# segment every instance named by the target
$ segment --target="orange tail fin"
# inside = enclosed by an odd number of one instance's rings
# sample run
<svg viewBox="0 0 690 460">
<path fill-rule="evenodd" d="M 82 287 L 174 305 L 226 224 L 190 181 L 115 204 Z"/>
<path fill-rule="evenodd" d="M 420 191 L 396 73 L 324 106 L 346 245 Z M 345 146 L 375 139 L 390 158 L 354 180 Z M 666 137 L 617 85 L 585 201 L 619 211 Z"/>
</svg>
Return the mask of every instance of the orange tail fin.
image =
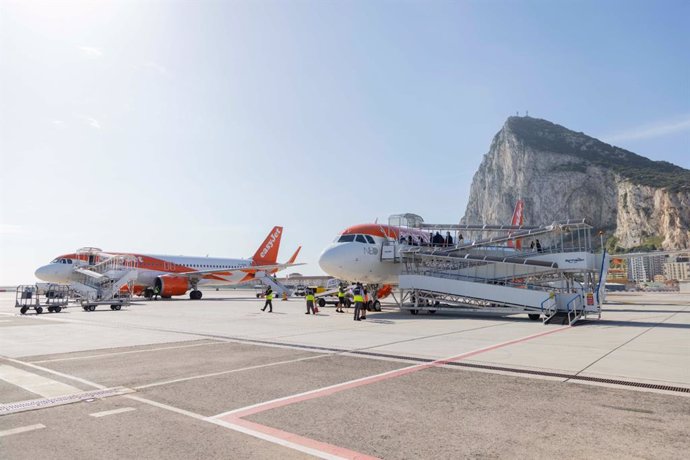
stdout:
<svg viewBox="0 0 690 460">
<path fill-rule="evenodd" d="M 524 200 L 520 198 L 517 202 L 512 216 L 511 223 L 512 226 L 519 226 L 523 225 L 524 221 Z M 508 242 L 508 247 L 514 247 L 517 249 L 521 249 L 522 242 L 518 238 L 518 240 Z"/>
<path fill-rule="evenodd" d="M 295 252 L 290 258 L 287 262 L 287 264 L 291 264 L 294 263 L 301 249 L 301 246 L 299 246 Z"/>
<path fill-rule="evenodd" d="M 268 235 L 262 244 L 257 250 L 252 259 L 254 265 L 270 265 L 276 263 L 281 239 L 283 230 L 283 228 L 279 226 L 275 226 Z"/>
</svg>

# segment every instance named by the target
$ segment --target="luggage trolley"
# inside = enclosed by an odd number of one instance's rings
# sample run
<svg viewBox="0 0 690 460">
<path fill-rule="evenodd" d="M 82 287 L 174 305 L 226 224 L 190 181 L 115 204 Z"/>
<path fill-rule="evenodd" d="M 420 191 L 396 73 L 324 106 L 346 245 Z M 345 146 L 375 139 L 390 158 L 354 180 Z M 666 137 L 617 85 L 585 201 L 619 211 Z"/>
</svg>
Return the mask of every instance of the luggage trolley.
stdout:
<svg viewBox="0 0 690 460">
<path fill-rule="evenodd" d="M 35 310 L 36 314 L 42 314 L 44 307 L 50 312 L 58 313 L 64 308 L 66 308 L 69 302 L 70 292 L 69 286 L 50 284 L 44 287 L 36 285 L 21 285 L 16 288 L 15 303 L 15 307 L 20 309 L 20 313 L 24 314 L 31 309 Z M 44 298 L 42 303 L 41 299 L 41 294 Z"/>
</svg>

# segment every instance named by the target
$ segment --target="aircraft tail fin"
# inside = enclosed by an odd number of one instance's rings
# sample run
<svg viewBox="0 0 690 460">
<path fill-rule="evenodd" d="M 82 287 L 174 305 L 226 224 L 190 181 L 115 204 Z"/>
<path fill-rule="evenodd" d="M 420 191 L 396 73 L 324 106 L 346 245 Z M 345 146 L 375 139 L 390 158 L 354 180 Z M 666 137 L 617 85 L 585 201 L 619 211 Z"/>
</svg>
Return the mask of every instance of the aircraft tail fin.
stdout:
<svg viewBox="0 0 690 460">
<path fill-rule="evenodd" d="M 276 263 L 283 230 L 283 227 L 279 226 L 275 226 L 268 235 L 252 257 L 253 265 L 270 265 Z"/>
<path fill-rule="evenodd" d="M 520 198 L 517 202 L 512 216 L 511 223 L 512 226 L 522 226 L 524 223 L 524 200 Z M 522 243 L 520 239 L 513 241 L 508 241 L 508 246 L 513 247 L 517 249 L 521 249 Z"/>
<path fill-rule="evenodd" d="M 301 249 L 301 246 L 299 246 L 295 252 L 290 258 L 287 262 L 287 264 L 293 264 L 295 261 Z"/>
</svg>

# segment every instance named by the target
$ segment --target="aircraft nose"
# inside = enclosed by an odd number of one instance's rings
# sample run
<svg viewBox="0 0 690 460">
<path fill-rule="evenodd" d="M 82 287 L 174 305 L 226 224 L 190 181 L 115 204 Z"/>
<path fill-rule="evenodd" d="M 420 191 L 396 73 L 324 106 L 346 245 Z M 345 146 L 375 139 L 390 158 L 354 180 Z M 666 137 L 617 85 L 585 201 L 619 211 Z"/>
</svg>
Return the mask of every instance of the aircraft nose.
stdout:
<svg viewBox="0 0 690 460">
<path fill-rule="evenodd" d="M 50 273 L 51 271 L 50 266 L 40 266 L 35 272 L 35 277 L 43 281 L 50 281 Z"/>
<path fill-rule="evenodd" d="M 342 276 L 344 262 L 346 258 L 345 249 L 343 244 L 335 244 L 325 249 L 320 256 L 318 261 L 319 265 L 323 271 L 332 276 Z"/>
</svg>

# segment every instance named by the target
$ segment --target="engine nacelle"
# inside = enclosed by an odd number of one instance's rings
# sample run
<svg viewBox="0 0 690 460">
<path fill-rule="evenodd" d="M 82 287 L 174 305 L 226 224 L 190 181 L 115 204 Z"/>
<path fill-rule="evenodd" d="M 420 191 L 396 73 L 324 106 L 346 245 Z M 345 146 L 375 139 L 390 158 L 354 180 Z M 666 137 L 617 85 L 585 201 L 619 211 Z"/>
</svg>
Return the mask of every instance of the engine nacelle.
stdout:
<svg viewBox="0 0 690 460">
<path fill-rule="evenodd" d="M 168 297 L 180 295 L 184 295 L 190 288 L 188 279 L 189 278 L 171 275 L 165 275 L 155 278 L 155 285 L 158 289 L 161 297 Z"/>
</svg>

